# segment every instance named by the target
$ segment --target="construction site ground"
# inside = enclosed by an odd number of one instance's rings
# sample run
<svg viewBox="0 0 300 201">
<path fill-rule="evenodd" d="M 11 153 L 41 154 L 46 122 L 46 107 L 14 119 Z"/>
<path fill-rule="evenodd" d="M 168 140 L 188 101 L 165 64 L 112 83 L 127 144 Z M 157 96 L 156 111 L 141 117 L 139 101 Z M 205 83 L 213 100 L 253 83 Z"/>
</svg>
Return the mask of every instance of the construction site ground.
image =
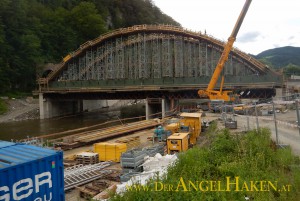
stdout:
<svg viewBox="0 0 300 201">
<path fill-rule="evenodd" d="M 279 142 L 282 144 L 287 144 L 291 145 L 293 152 L 298 155 L 300 154 L 300 137 L 298 129 L 287 126 L 283 124 L 278 124 L 278 132 Z M 118 140 L 124 140 L 135 137 L 139 137 L 139 143 L 136 144 L 135 148 L 141 147 L 145 147 L 152 146 L 153 144 L 151 139 L 154 133 L 154 129 L 148 129 L 141 131 L 137 132 L 124 136 L 115 138 L 107 141 L 108 142 L 114 142 Z M 227 114 L 227 117 L 237 120 L 237 129 L 231 129 L 231 132 L 235 133 L 239 133 L 243 132 L 247 130 L 247 117 L 244 115 L 237 115 Z M 210 122 L 216 119 L 218 129 L 222 129 L 225 128 L 224 123 L 221 117 L 222 115 L 219 113 L 213 113 L 207 112 L 202 119 L 203 121 Z M 270 129 L 272 133 L 272 139 L 276 142 L 275 126 L 274 121 L 264 120 L 265 117 L 272 118 L 272 116 L 258 116 L 259 124 L 260 127 L 265 127 Z M 93 145 L 90 145 L 66 151 L 64 151 L 64 158 L 69 158 L 81 152 L 88 151 L 93 151 Z M 283 121 L 291 122 L 295 122 L 296 115 L 295 110 L 291 110 L 284 113 L 277 113 L 277 119 Z M 72 201 L 75 200 L 82 201 L 87 199 L 80 198 L 79 191 L 78 189 L 71 190 L 73 191 L 66 192 L 66 200 Z M 249 129 L 255 129 L 257 128 L 255 115 L 254 116 L 249 117 Z M 197 146 L 203 146 L 206 144 L 207 140 L 205 135 L 200 135 L 200 138 L 198 139 Z M 117 164 L 112 168 L 121 169 L 120 164 Z"/>
<path fill-rule="evenodd" d="M 107 142 L 114 142 L 118 140 L 120 141 L 128 139 L 128 138 L 139 137 L 139 142 L 135 147 L 135 148 L 144 147 L 148 147 L 153 145 L 151 140 L 149 140 L 149 136 L 151 138 L 153 135 L 154 129 L 149 129 L 141 131 L 135 133 L 120 137 L 117 137 L 113 139 L 106 141 Z M 90 146 L 86 146 L 70 150 L 64 151 L 64 158 L 71 158 L 76 154 L 87 151 L 93 151 L 93 145 L 88 145 Z M 65 194 L 66 201 L 85 201 L 86 199 L 80 197 L 80 193 L 78 189 L 73 189 Z M 120 169 L 121 170 L 120 164 L 118 163 L 115 165 L 108 168 Z"/>
<path fill-rule="evenodd" d="M 139 137 L 139 143 L 137 143 L 135 147 L 131 147 L 134 148 L 141 148 L 153 146 L 153 142 L 152 139 L 154 131 L 154 127 L 153 129 L 149 129 L 136 132 L 135 133 L 126 135 L 127 136 L 118 137 L 105 141 L 108 142 L 123 141 L 129 138 Z M 85 146 L 65 151 L 64 152 L 64 157 L 65 159 L 69 158 L 73 158 L 73 156 L 82 152 L 91 151 L 93 151 L 93 145 L 88 145 L 90 146 Z M 73 190 L 66 192 L 65 197 L 66 195 L 66 201 L 72 201 L 74 200 L 79 201 L 83 201 L 87 199 L 85 199 L 80 197 L 80 191 L 77 189 L 73 189 Z M 207 122 L 209 122 L 218 119 L 221 115 L 217 113 L 208 113 L 201 119 Z M 202 136 L 198 141 L 199 142 L 198 146 L 200 146 L 206 142 L 206 138 Z M 115 165 L 113 166 L 115 167 L 108 167 L 111 168 L 121 169 L 121 168 L 119 163 Z M 156 140 L 155 143 L 159 143 Z"/>
</svg>

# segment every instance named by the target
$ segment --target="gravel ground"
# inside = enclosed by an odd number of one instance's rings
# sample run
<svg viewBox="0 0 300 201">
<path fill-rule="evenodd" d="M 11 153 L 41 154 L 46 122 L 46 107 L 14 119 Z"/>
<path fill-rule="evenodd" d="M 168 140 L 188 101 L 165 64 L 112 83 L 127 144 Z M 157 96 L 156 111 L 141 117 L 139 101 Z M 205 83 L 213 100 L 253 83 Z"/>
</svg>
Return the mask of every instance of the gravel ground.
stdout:
<svg viewBox="0 0 300 201">
<path fill-rule="evenodd" d="M 106 142 L 114 142 L 117 140 L 123 140 L 133 137 L 139 136 L 140 138 L 140 143 L 139 147 L 143 147 L 150 146 L 152 145 L 152 141 L 150 141 L 146 138 L 153 136 L 154 129 L 150 129 L 148 130 L 138 131 L 138 132 L 121 137 L 119 137 L 112 139 Z M 77 148 L 70 150 L 64 151 L 64 158 L 67 158 L 72 156 L 81 152 L 88 151 L 93 151 L 93 145 L 88 145 L 90 146 L 86 146 Z M 81 198 L 79 194 L 79 190 L 77 189 L 72 189 L 65 193 L 65 200 L 68 201 L 85 201 L 86 199 Z"/>
<path fill-rule="evenodd" d="M 38 119 L 39 117 L 39 107 L 38 100 L 36 99 L 30 99 L 26 98 L 28 99 L 14 99 L 4 100 L 7 102 L 8 106 L 8 112 L 2 115 L 0 115 L 0 123 L 3 122 L 19 121 L 31 119 Z"/>
</svg>

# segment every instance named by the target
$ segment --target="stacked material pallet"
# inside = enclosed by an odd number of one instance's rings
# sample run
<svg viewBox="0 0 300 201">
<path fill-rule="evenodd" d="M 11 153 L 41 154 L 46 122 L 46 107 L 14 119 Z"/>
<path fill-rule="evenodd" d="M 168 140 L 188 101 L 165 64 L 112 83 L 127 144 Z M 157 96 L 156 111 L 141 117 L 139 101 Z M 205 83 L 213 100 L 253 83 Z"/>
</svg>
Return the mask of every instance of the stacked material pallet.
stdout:
<svg viewBox="0 0 300 201">
<path fill-rule="evenodd" d="M 134 172 L 139 172 L 143 170 L 139 167 L 139 166 L 144 163 L 144 160 L 147 155 L 145 151 L 135 149 L 135 150 L 128 151 L 122 154 L 121 157 L 121 161 L 120 159 L 122 170 L 123 168 L 123 173 Z"/>
<path fill-rule="evenodd" d="M 121 182 L 125 182 L 129 181 L 132 177 L 140 174 L 140 172 L 131 172 L 124 174 L 120 176 L 120 180 Z"/>
<path fill-rule="evenodd" d="M 77 162 L 75 160 L 65 159 L 64 158 L 63 163 L 64 167 L 66 168 L 67 167 L 71 167 L 77 165 Z"/>
<path fill-rule="evenodd" d="M 142 166 L 137 167 L 133 168 L 128 167 L 124 167 L 122 170 L 122 174 L 125 175 L 123 174 L 131 173 L 142 172 L 143 171 Z"/>
<path fill-rule="evenodd" d="M 79 146 L 79 143 L 77 142 L 70 143 L 62 142 L 55 142 L 54 144 L 53 142 L 54 148 L 55 148 L 63 150 L 69 150 L 75 148 Z"/>
<path fill-rule="evenodd" d="M 225 122 L 225 128 L 236 129 L 237 129 L 237 121 L 231 119 L 227 119 Z"/>
<path fill-rule="evenodd" d="M 102 161 L 109 161 L 120 162 L 120 160 L 121 154 L 127 151 L 127 145 L 124 143 L 114 143 L 104 142 L 102 143 L 95 143 L 94 146 L 94 152 L 99 154 L 99 160 Z"/>
<path fill-rule="evenodd" d="M 87 165 L 99 163 L 99 154 L 97 153 L 86 152 L 82 152 L 82 153 L 76 155 L 76 159 L 75 160 L 78 164 L 82 164 Z"/>
<path fill-rule="evenodd" d="M 121 157 L 121 165 L 123 172 L 123 173 L 120 177 L 121 182 L 125 182 L 135 175 L 138 174 L 143 171 L 143 169 L 142 165 L 147 157 L 146 156 L 154 157 L 158 152 L 160 155 L 164 155 L 165 151 L 165 146 L 162 144 L 142 149 L 136 149 L 123 153 Z"/>
<path fill-rule="evenodd" d="M 114 141 L 117 143 L 125 143 L 127 145 L 127 149 L 129 150 L 139 146 L 140 144 L 140 137 L 138 136 L 134 136 L 136 137 L 132 137 L 122 140 L 122 139 Z"/>
<path fill-rule="evenodd" d="M 108 200 L 109 197 L 116 192 L 117 186 L 118 185 L 114 184 L 112 185 L 105 190 L 100 193 L 92 198 L 94 199 L 92 200 Z"/>
<path fill-rule="evenodd" d="M 81 199 L 82 198 L 89 199 L 94 196 L 98 194 L 104 190 L 108 187 L 109 187 L 109 184 L 107 182 L 99 180 L 95 180 L 97 181 L 93 181 L 93 182 L 82 187 L 75 187 L 79 190 L 80 194 Z"/>
<path fill-rule="evenodd" d="M 157 145 L 152 147 L 146 148 L 144 149 L 146 153 L 148 156 L 153 157 L 158 153 L 160 153 L 163 157 L 165 150 L 165 149 L 164 145 L 160 144 L 162 145 Z"/>
</svg>

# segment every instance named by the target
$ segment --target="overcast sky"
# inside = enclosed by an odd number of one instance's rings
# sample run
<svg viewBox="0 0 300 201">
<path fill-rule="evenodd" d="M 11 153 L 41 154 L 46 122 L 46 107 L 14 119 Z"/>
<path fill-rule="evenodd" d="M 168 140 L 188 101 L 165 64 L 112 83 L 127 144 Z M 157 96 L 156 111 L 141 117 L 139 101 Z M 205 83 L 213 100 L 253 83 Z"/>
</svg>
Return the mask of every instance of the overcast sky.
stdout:
<svg viewBox="0 0 300 201">
<path fill-rule="evenodd" d="M 300 0 L 252 0 L 251 4 L 237 37 L 237 40 L 234 45 L 246 53 L 257 54 L 265 50 L 277 47 L 290 46 L 300 47 Z M 217 38 L 226 41 L 230 34 L 245 2 L 245 0 L 153 0 L 156 6 L 160 8 L 162 12 L 170 16 L 184 27 L 191 30 L 204 32 Z"/>
</svg>

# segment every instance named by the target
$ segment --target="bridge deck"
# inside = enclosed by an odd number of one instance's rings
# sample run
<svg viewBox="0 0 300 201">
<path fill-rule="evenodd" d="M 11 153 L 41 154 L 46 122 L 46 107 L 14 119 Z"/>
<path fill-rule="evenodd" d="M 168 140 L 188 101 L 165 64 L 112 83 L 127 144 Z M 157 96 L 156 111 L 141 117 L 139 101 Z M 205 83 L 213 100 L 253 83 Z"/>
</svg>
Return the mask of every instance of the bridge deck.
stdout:
<svg viewBox="0 0 300 201">
<path fill-rule="evenodd" d="M 96 92 L 105 93 L 126 92 L 161 91 L 166 92 L 189 90 L 193 91 L 206 88 L 223 49 L 224 42 L 213 37 L 200 32 L 193 32 L 183 28 L 164 25 L 138 25 L 136 26 L 119 29 L 100 36 L 92 41 L 88 41 L 80 46 L 80 48 L 64 57 L 62 62 L 52 67 L 51 72 L 45 77 L 38 79 L 39 91 L 45 94 L 79 93 Z M 271 89 L 282 85 L 282 79 L 281 75 L 274 72 L 265 65 L 243 52 L 236 48 L 233 48 L 223 73 L 225 76 L 225 88 L 234 90 L 239 89 L 248 89 L 267 88 Z"/>
</svg>

